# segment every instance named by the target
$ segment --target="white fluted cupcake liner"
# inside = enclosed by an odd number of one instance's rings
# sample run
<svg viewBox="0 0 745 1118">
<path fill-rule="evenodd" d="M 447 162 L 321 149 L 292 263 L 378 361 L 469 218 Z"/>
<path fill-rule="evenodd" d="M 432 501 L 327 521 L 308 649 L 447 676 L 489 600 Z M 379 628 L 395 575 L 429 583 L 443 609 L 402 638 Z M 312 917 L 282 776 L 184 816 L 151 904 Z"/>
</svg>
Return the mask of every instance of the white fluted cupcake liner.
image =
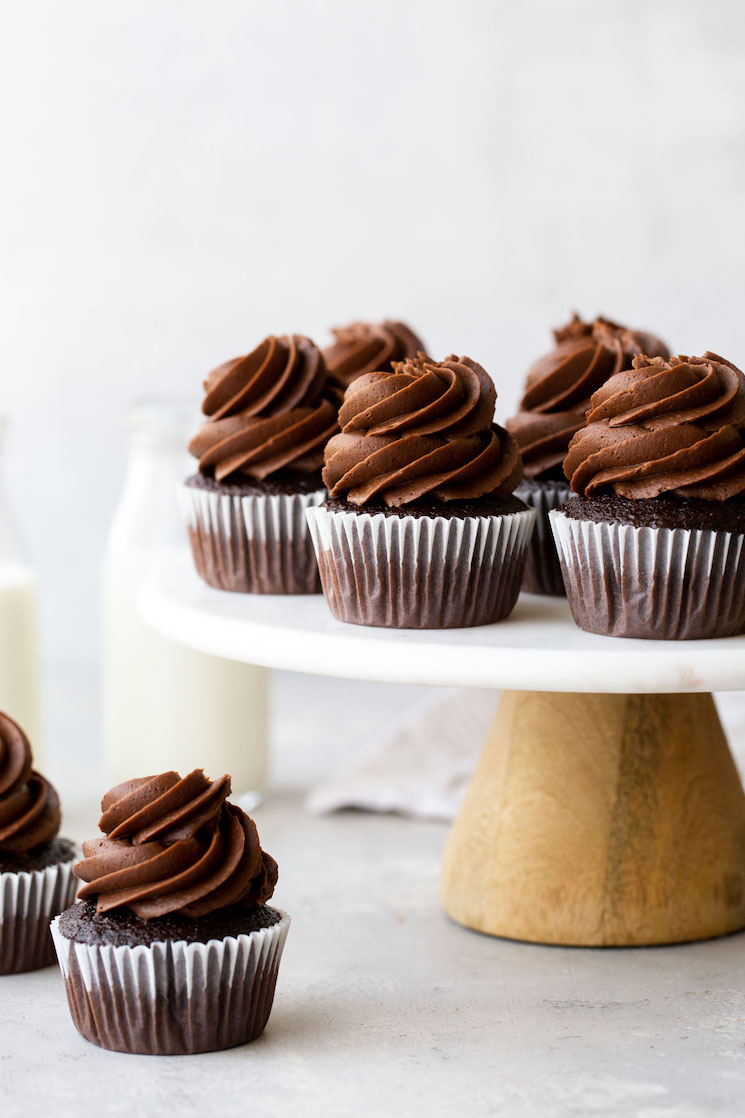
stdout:
<svg viewBox="0 0 745 1118">
<path fill-rule="evenodd" d="M 615 636 L 671 640 L 725 637 L 745 632 L 745 535 L 723 531 L 638 527 L 626 524 L 571 519 L 561 511 L 552 511 L 549 515 L 560 559 L 569 604 L 578 627 L 591 632 Z"/>
<path fill-rule="evenodd" d="M 521 484 L 514 494 L 530 507 L 535 508 L 537 513 L 534 532 L 529 547 L 522 587 L 524 591 L 543 595 L 566 596 L 558 555 L 549 520 L 549 512 L 563 505 L 572 494 L 568 484 L 552 481 L 540 481 L 532 485 Z"/>
<path fill-rule="evenodd" d="M 180 489 L 180 501 L 198 574 L 210 585 L 227 591 L 270 594 L 310 594 L 320 592 L 319 577 L 305 517 L 306 509 L 322 502 L 326 496 L 326 490 L 294 494 L 240 495 L 186 485 Z"/>
<path fill-rule="evenodd" d="M 323 591 L 332 613 L 342 621 L 370 626 L 404 628 L 448 628 L 481 625 L 501 620 L 511 612 L 519 592 L 528 546 L 536 514 L 533 508 L 503 515 L 458 517 L 401 516 L 327 509 L 321 506 L 306 511 L 317 559 Z"/>
<path fill-rule="evenodd" d="M 111 1050 L 143 1054 L 174 1055 L 220 1050 L 246 1043 L 261 1035 L 271 1012 L 279 966 L 290 923 L 289 915 L 280 912 L 281 920 L 272 927 L 205 943 L 165 942 L 134 946 L 86 945 L 65 937 L 59 929 L 59 917 L 53 921 L 51 931 L 65 984 L 69 1007 L 74 1023 L 81 1035 L 95 1044 Z"/>
<path fill-rule="evenodd" d="M 70 905 L 73 899 L 77 882 L 72 873 L 73 861 L 55 864 L 40 870 L 0 873 L 0 975 L 30 971 L 51 965 L 54 961 L 54 949 L 49 930 L 50 921 Z"/>
</svg>

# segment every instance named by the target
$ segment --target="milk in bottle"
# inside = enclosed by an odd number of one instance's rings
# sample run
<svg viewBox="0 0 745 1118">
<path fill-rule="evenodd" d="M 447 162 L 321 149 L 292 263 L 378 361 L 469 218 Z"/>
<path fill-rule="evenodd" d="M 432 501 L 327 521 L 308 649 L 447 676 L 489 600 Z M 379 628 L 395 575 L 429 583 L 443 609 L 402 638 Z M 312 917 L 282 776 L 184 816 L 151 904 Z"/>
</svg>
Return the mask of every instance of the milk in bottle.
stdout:
<svg viewBox="0 0 745 1118">
<path fill-rule="evenodd" d="M 36 765 L 41 766 L 41 751 L 40 670 L 38 644 L 37 587 L 36 575 L 27 556 L 2 485 L 0 483 L 0 708 L 21 725 L 33 744 Z M 0 416 L 0 456 L 4 448 L 6 421 Z"/>
<path fill-rule="evenodd" d="M 155 561 L 188 547 L 177 504 L 178 488 L 193 467 L 185 451 L 195 413 L 181 400 L 144 402 L 133 409 L 130 421 L 131 448 L 124 491 L 110 532 L 103 574 L 103 694 L 105 744 L 113 781 L 174 769 L 183 774 L 199 766 L 213 779 L 226 772 L 232 774 L 234 795 L 246 806 L 257 803 L 264 791 L 267 769 L 268 673 L 263 668 L 236 663 L 187 648 L 158 635 L 143 622 L 138 609 L 138 595 Z"/>
</svg>

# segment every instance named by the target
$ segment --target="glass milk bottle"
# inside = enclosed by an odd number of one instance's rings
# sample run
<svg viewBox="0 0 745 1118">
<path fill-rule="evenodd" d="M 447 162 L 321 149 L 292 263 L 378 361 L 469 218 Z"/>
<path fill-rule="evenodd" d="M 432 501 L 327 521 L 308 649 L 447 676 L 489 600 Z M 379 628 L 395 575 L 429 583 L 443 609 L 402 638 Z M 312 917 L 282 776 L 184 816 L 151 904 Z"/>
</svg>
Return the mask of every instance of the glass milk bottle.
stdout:
<svg viewBox="0 0 745 1118">
<path fill-rule="evenodd" d="M 230 772 L 233 792 L 246 808 L 258 803 L 265 787 L 268 757 L 268 673 L 264 669 L 205 654 L 169 641 L 146 626 L 138 611 L 138 594 L 155 560 L 188 550 L 177 502 L 177 488 L 195 468 L 185 449 L 195 421 L 195 410 L 179 399 L 145 401 L 134 407 L 130 417 L 130 451 L 124 490 L 110 532 L 103 573 L 103 699 L 105 747 L 113 781 L 174 769 L 183 774 L 200 766 L 213 779 Z"/>
<path fill-rule="evenodd" d="M 36 768 L 42 766 L 41 753 L 40 672 L 38 638 L 37 580 L 27 555 L 5 495 L 4 486 L 0 485 L 0 708 L 21 725 L 31 741 Z M 7 422 L 0 416 L 0 457 L 4 449 Z"/>
</svg>

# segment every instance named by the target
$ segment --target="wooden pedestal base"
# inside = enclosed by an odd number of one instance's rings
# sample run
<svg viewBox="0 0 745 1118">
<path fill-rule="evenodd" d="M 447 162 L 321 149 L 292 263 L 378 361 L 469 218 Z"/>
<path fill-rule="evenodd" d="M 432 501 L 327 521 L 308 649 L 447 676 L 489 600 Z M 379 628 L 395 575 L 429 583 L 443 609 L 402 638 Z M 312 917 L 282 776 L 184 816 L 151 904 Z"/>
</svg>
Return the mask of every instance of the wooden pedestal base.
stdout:
<svg viewBox="0 0 745 1118">
<path fill-rule="evenodd" d="M 448 840 L 444 860 L 444 906 L 454 920 L 485 933 L 547 944 L 580 945 L 654 945 L 707 938 L 745 928 L 745 796 L 710 694 L 604 695 L 505 692 L 463 805 Z"/>
</svg>

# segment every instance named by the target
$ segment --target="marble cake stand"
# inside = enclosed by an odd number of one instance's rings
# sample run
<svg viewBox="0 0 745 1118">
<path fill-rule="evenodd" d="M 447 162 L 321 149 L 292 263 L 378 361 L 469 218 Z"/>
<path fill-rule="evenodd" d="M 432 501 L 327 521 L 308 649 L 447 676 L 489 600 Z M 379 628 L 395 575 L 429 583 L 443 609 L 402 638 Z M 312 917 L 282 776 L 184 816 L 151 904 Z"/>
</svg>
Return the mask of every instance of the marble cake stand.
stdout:
<svg viewBox="0 0 745 1118">
<path fill-rule="evenodd" d="M 707 938 L 745 928 L 745 795 L 710 694 L 714 690 L 745 690 L 745 637 L 699 642 L 650 642 L 597 637 L 576 629 L 565 601 L 523 595 L 510 619 L 495 626 L 449 631 L 394 631 L 350 626 L 333 620 L 322 596 L 285 598 L 225 594 L 202 584 L 186 555 L 163 560 L 144 588 L 140 604 L 146 622 L 173 641 L 226 658 L 272 667 L 355 679 L 501 689 L 503 694 L 480 760 L 446 846 L 443 869 L 443 906 L 454 920 L 485 933 L 541 943 L 571 945 L 651 945 Z"/>
</svg>

